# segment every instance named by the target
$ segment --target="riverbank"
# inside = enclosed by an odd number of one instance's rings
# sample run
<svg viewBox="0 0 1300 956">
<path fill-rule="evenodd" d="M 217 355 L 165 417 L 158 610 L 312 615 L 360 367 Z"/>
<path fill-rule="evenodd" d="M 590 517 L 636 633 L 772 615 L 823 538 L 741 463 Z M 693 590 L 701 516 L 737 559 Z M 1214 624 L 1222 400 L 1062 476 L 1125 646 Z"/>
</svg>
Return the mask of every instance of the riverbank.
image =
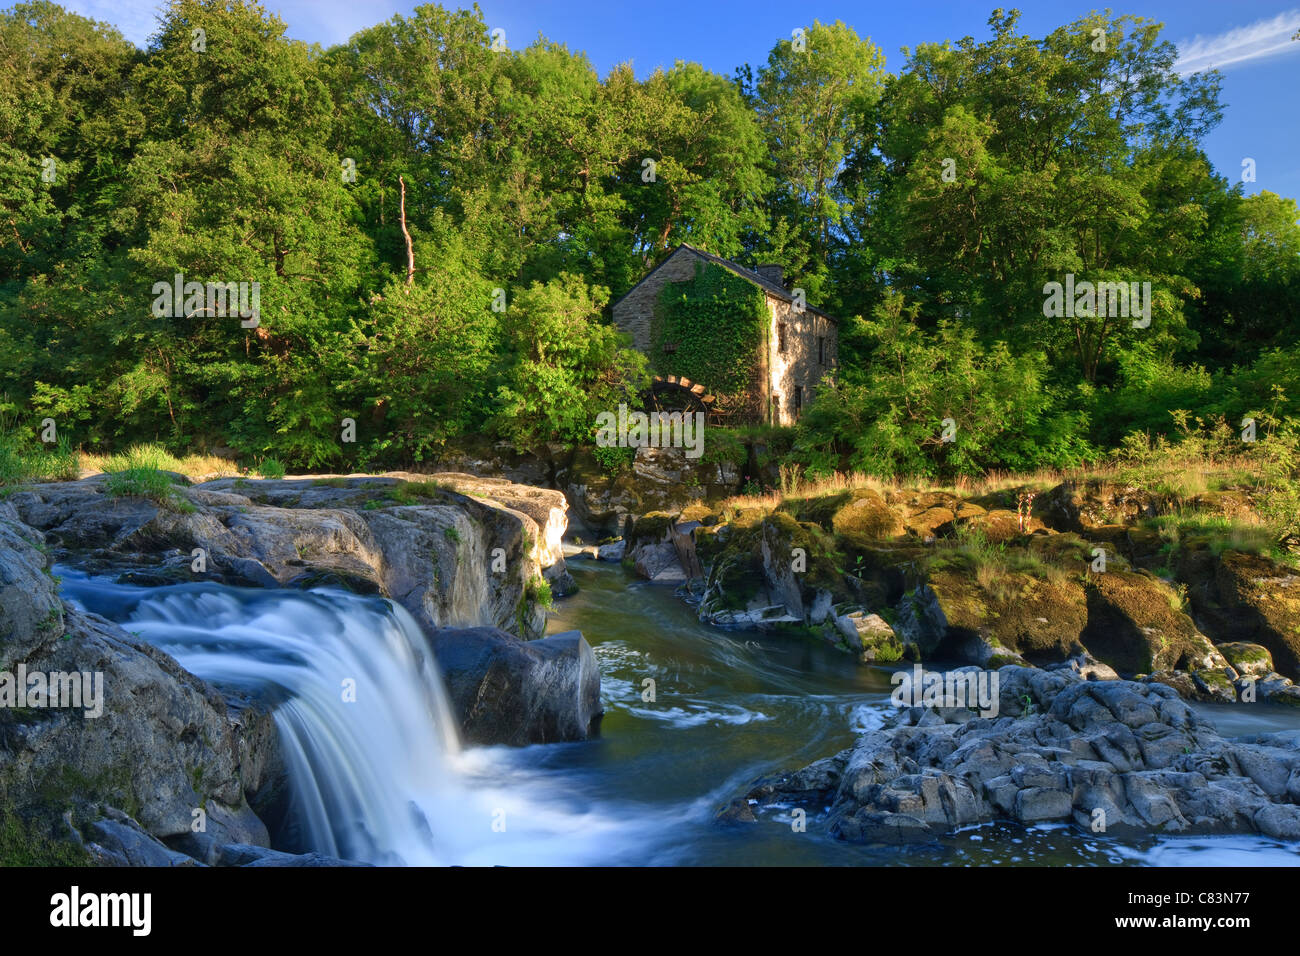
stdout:
<svg viewBox="0 0 1300 956">
<path fill-rule="evenodd" d="M 1087 675 L 1157 680 L 1195 699 L 1300 705 L 1300 690 L 1291 683 L 1300 673 L 1300 569 L 1261 515 L 1262 490 L 1236 477 L 1191 488 L 1143 485 L 1120 473 L 1047 482 L 1008 480 L 1000 486 L 966 492 L 922 490 L 865 479 L 816 486 L 791 494 L 741 498 L 644 515 L 629 523 L 623 540 L 588 553 L 618 558 L 647 580 L 680 584 L 705 622 L 740 629 L 797 631 L 831 643 L 865 662 L 936 659 L 991 668 L 1013 663 L 1043 667 L 1068 666 Z"/>
</svg>

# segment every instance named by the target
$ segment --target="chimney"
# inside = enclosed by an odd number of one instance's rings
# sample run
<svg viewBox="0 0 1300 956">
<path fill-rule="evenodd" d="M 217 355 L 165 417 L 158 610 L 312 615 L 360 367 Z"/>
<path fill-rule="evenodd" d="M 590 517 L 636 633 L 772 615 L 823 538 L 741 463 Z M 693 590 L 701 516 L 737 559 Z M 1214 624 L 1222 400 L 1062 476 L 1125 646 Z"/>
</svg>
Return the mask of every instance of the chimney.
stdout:
<svg viewBox="0 0 1300 956">
<path fill-rule="evenodd" d="M 778 264 L 761 264 L 756 267 L 755 272 L 766 281 L 778 287 L 784 289 L 783 267 Z"/>
</svg>

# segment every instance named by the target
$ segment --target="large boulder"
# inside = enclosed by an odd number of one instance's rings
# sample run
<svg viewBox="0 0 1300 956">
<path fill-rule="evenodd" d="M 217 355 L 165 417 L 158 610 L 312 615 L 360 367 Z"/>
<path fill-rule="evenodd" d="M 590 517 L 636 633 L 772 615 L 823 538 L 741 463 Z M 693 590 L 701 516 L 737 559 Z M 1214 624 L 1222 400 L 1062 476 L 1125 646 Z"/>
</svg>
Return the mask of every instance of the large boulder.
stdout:
<svg viewBox="0 0 1300 956">
<path fill-rule="evenodd" d="M 414 482 L 429 477 L 443 487 L 458 493 L 493 502 L 530 518 L 539 531 L 534 543 L 534 558 L 543 569 L 564 561 L 562 540 L 568 525 L 567 515 L 568 504 L 563 494 L 556 490 L 518 484 L 500 478 L 486 478 L 460 473 L 439 473 L 434 476 L 404 475 Z"/>
<path fill-rule="evenodd" d="M 1126 675 L 1172 670 L 1199 670 L 1226 666 L 1227 662 L 1181 608 L 1179 596 L 1164 582 L 1149 575 L 1120 570 L 1089 575 L 1087 593 L 1087 625 L 1082 638 L 1084 645 L 1093 656 Z"/>
<path fill-rule="evenodd" d="M 534 598 L 545 575 L 563 590 L 566 579 L 558 543 L 564 524 L 563 496 L 555 492 L 487 480 L 478 485 L 466 476 L 394 476 L 269 480 L 220 479 L 176 491 L 183 507 L 169 507 L 143 498 L 108 496 L 101 479 L 36 485 L 10 497 L 16 513 L 24 522 L 44 532 L 59 560 L 149 586 L 201 579 L 246 586 L 341 586 L 357 592 L 382 594 L 400 603 L 428 629 L 485 625 L 517 630 L 530 637 L 544 634 L 545 611 Z M 203 552 L 204 569 L 193 571 L 194 550 Z"/>
<path fill-rule="evenodd" d="M 443 629 L 433 633 L 432 644 L 465 742 L 472 744 L 500 744 L 521 745 L 586 739 L 597 734 L 603 710 L 600 698 L 600 673 L 594 653 L 578 630 L 525 642 L 497 628 L 480 627 L 465 629 Z"/>
<path fill-rule="evenodd" d="M 1267 648 L 1261 645 L 1247 642 L 1224 642 L 1216 647 L 1239 675 L 1247 677 L 1264 677 L 1275 670 L 1272 657 Z"/>
<path fill-rule="evenodd" d="M 0 667 L 10 668 L 13 663 L 27 658 L 34 651 L 62 634 L 62 606 L 54 579 L 48 573 L 43 535 L 19 522 L 12 506 L 0 502 L 0 659 Z"/>
<path fill-rule="evenodd" d="M 902 658 L 904 649 L 893 628 L 879 615 L 857 608 L 834 616 L 834 627 L 838 636 L 849 650 L 855 654 L 863 663 L 896 661 Z"/>
<path fill-rule="evenodd" d="M 1271 654 L 1279 671 L 1292 679 L 1300 679 L 1300 574 L 1265 557 L 1227 550 L 1218 557 L 1210 599 L 1196 609 L 1205 618 L 1207 630 L 1221 641 L 1242 641 L 1263 645 Z"/>
<path fill-rule="evenodd" d="M 899 603 L 897 629 L 904 641 L 914 647 L 918 658 L 939 657 L 983 666 L 1023 658 L 1042 664 L 1062 662 L 1082 649 L 1081 639 L 1088 618 L 1081 583 L 1066 575 L 991 567 L 982 571 L 959 554 L 940 555 L 930 563 L 925 579 Z"/>
<path fill-rule="evenodd" d="M 0 712 L 0 803 L 49 820 L 60 818 L 91 829 L 112 806 L 130 815 L 96 831 L 101 844 L 117 839 L 116 857 L 135 862 L 159 862 L 163 859 L 130 834 L 138 830 L 157 840 L 189 834 L 200 815 L 212 840 L 266 845 L 268 832 L 246 801 L 246 792 L 264 781 L 245 779 L 245 762 L 261 776 L 267 759 L 250 754 L 249 742 L 263 743 L 269 718 L 251 710 L 232 721 L 225 699 L 213 687 L 184 670 L 168 654 L 134 638 L 114 623 L 64 604 L 54 595 L 39 532 L 18 523 L 9 507 L 0 512 L 0 589 L 3 600 L 5 630 L 0 635 L 0 654 L 9 673 L 60 675 L 60 687 L 77 686 L 76 706 L 53 706 L 53 701 L 30 700 L 28 706 L 5 706 Z"/>
<path fill-rule="evenodd" d="M 644 515 L 630 522 L 624 537 L 623 562 L 631 566 L 638 576 L 653 582 L 678 584 L 686 581 L 687 576 L 674 543 L 672 531 L 676 520 L 673 514 L 655 511 Z"/>
<path fill-rule="evenodd" d="M 877 492 L 867 489 L 855 492 L 848 496 L 848 500 L 835 512 L 831 524 L 835 533 L 857 543 L 894 538 L 904 531 L 904 519 Z M 953 516 L 949 512 L 948 521 Z"/>
<path fill-rule="evenodd" d="M 827 535 L 817 523 L 797 521 L 791 514 L 778 511 L 709 535 L 718 541 L 703 549 L 712 559 L 699 608 L 700 619 L 724 627 L 743 629 L 768 629 L 780 625 L 831 625 L 831 606 L 852 597 Z"/>
</svg>

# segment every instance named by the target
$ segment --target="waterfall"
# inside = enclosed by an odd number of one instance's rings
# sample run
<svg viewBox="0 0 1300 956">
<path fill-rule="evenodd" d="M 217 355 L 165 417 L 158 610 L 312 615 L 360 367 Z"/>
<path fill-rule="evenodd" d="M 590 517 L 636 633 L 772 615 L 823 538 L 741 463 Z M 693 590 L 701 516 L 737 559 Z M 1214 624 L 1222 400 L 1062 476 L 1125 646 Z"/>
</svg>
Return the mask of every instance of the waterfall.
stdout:
<svg viewBox="0 0 1300 956">
<path fill-rule="evenodd" d="M 274 705 L 273 713 L 287 765 L 294 823 L 302 842 L 320 852 L 343 858 L 388 864 L 433 864 L 447 862 L 446 849 L 435 835 L 441 821 L 464 810 L 464 795 L 451 765 L 459 750 L 457 731 L 437 667 L 418 625 L 405 610 L 385 600 L 333 592 L 263 591 L 194 584 L 148 589 L 125 587 L 60 568 L 65 598 L 121 622 L 126 629 L 176 658 L 182 667 L 222 688 L 242 690 Z"/>
<path fill-rule="evenodd" d="M 388 600 L 331 590 L 248 589 L 201 582 L 150 588 L 119 584 L 58 566 L 64 600 L 108 618 L 175 658 L 182 667 L 224 690 L 244 692 L 271 708 L 285 759 L 291 804 L 287 814 L 293 849 L 383 865 L 531 865 L 609 862 L 641 845 L 680 817 L 675 809 L 630 814 L 625 806 L 579 802 L 571 785 L 547 772 L 534 755 L 562 746 L 462 748 L 435 659 L 420 628 L 406 610 Z"/>
</svg>

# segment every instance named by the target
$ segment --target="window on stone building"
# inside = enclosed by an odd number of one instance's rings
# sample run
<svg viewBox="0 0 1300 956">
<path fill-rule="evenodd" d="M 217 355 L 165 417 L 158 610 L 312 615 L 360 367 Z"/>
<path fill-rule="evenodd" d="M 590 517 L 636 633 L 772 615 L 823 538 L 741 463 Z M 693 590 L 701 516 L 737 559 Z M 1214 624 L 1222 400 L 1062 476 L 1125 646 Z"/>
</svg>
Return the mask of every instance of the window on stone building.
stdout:
<svg viewBox="0 0 1300 956">
<path fill-rule="evenodd" d="M 795 386 L 794 393 L 794 413 L 797 419 L 801 413 L 803 401 L 803 386 Z"/>
<path fill-rule="evenodd" d="M 825 336 L 818 336 L 818 363 L 823 366 L 826 364 L 825 353 Z"/>
<path fill-rule="evenodd" d="M 780 353 L 785 353 L 787 350 L 787 344 L 786 327 L 785 323 L 778 323 L 778 349 Z"/>
</svg>

